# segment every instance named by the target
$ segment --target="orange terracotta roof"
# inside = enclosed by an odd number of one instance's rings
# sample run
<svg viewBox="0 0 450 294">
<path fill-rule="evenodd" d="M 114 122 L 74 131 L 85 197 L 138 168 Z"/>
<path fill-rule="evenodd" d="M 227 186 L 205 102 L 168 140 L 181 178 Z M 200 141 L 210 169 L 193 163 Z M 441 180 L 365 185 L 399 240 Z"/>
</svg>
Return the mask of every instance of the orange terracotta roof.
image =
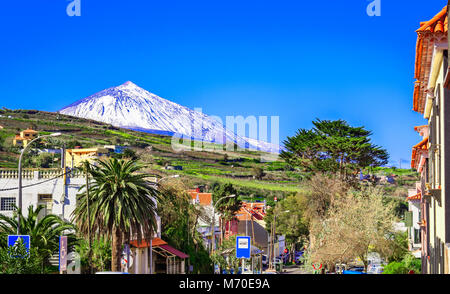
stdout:
<svg viewBox="0 0 450 294">
<path fill-rule="evenodd" d="M 448 25 L 447 5 L 442 10 L 429 21 L 420 23 L 420 27 L 417 31 L 418 37 L 416 44 L 415 72 L 414 76 L 416 80 L 414 88 L 413 101 L 413 110 L 420 113 L 423 113 L 426 100 L 426 92 L 429 78 L 434 47 L 434 44 L 439 41 L 443 41 L 447 39 Z"/>
<path fill-rule="evenodd" d="M 429 137 L 425 137 L 423 140 L 414 146 L 413 145 L 412 151 L 411 164 L 411 168 L 413 168 L 417 169 L 419 161 L 418 163 L 421 153 L 421 151 L 425 151 L 428 150 L 428 143 Z"/>
<path fill-rule="evenodd" d="M 27 129 L 22 132 L 24 133 L 39 133 L 36 131 L 31 129 Z"/>
<path fill-rule="evenodd" d="M 418 194 L 410 196 L 406 198 L 406 201 L 419 200 L 420 200 L 422 196 L 421 193 L 418 193 Z"/>
<path fill-rule="evenodd" d="M 197 196 L 198 196 L 199 204 L 204 206 L 208 205 L 212 205 L 212 193 L 201 193 L 194 191 L 188 191 L 188 193 L 191 197 L 192 200 L 197 200 Z"/>
<path fill-rule="evenodd" d="M 258 203 L 243 203 L 240 209 L 237 213 L 236 215 L 238 220 L 241 221 L 251 220 L 252 216 L 257 219 L 262 219 L 265 215 L 262 210 L 264 206 L 264 203 L 260 203 L 256 202 Z"/>
<path fill-rule="evenodd" d="M 146 248 L 150 247 L 149 242 L 145 240 L 143 240 L 138 244 L 137 240 L 134 240 L 130 242 L 130 245 L 137 248 Z M 167 245 L 167 242 L 159 238 L 153 238 L 152 243 L 152 247 L 155 247 L 163 245 Z"/>
<path fill-rule="evenodd" d="M 416 126 L 415 125 L 414 130 L 417 131 L 423 128 L 427 128 L 429 126 L 427 125 L 423 125 L 421 126 Z"/>
<path fill-rule="evenodd" d="M 423 140 L 414 146 L 412 147 L 415 149 L 422 149 L 426 150 L 427 148 L 428 141 L 429 137 L 425 137 Z"/>
<path fill-rule="evenodd" d="M 420 28 L 415 32 L 422 32 L 426 31 L 433 32 L 440 32 L 447 33 L 448 31 L 448 23 L 447 6 L 445 6 L 441 11 L 430 20 L 425 22 L 420 22 Z"/>
</svg>

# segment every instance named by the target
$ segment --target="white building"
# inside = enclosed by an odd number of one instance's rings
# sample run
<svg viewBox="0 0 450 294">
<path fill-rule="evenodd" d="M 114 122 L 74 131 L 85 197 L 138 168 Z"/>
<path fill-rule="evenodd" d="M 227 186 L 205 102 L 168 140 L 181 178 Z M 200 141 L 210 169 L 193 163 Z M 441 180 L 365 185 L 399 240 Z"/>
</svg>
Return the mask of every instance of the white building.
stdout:
<svg viewBox="0 0 450 294">
<path fill-rule="evenodd" d="M 28 213 L 28 208 L 31 204 L 35 209 L 38 205 L 44 205 L 44 209 L 41 212 L 41 217 L 50 214 L 54 214 L 59 216 L 65 220 L 72 222 L 73 218 L 72 214 L 76 207 L 76 197 L 79 192 L 80 187 L 85 184 L 85 176 L 82 172 L 75 170 L 64 175 L 63 169 L 42 169 L 38 170 L 28 169 L 24 169 L 22 180 L 22 207 L 23 213 L 26 217 Z M 131 251 L 131 255 L 134 262 L 129 269 L 130 273 L 145 274 L 150 273 L 150 264 L 153 264 L 153 274 L 155 271 L 160 254 L 164 256 L 164 262 L 167 258 L 165 273 L 184 273 L 184 261 L 188 256 L 171 247 L 165 242 L 159 239 L 161 236 L 161 221 L 159 216 L 156 216 L 157 224 L 152 251 L 148 250 L 150 246 L 132 246 Z M 18 205 L 18 176 L 19 174 L 17 169 L 0 169 L 0 213 L 7 216 L 13 216 L 14 210 L 14 205 Z"/>
<path fill-rule="evenodd" d="M 44 169 L 40 170 L 24 169 L 22 180 L 22 207 L 23 213 L 26 217 L 30 204 L 35 208 L 39 205 L 44 205 L 45 209 L 41 211 L 42 216 L 49 214 L 54 214 L 59 216 L 68 221 L 71 221 L 71 215 L 76 206 L 76 196 L 80 187 L 84 184 L 85 179 L 80 172 L 69 173 L 65 177 L 62 169 Z M 13 209 L 14 205 L 18 205 L 18 169 L 0 169 L 0 213 L 9 216 L 13 216 Z"/>
</svg>

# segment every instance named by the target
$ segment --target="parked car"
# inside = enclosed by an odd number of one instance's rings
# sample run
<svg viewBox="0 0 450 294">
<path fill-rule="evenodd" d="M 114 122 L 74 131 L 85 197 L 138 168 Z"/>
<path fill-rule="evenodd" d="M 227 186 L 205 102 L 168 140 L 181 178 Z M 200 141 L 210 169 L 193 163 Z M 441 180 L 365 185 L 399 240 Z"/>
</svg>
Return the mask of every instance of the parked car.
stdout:
<svg viewBox="0 0 450 294">
<path fill-rule="evenodd" d="M 364 267 L 350 267 L 349 269 L 345 270 L 343 270 L 342 274 L 367 274 L 364 271 Z"/>
<path fill-rule="evenodd" d="M 268 264 L 268 260 L 267 255 L 262 255 L 262 263 L 263 265 L 267 265 Z"/>
</svg>

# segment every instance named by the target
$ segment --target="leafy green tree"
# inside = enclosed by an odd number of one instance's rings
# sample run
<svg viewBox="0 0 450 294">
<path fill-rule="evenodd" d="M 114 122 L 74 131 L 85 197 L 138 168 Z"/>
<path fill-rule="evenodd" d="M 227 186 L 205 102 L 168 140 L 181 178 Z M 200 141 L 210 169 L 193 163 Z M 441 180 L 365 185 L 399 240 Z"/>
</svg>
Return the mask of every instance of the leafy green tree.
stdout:
<svg viewBox="0 0 450 294">
<path fill-rule="evenodd" d="M 386 265 L 383 270 L 383 274 L 407 274 L 411 272 L 415 273 L 416 274 L 421 273 L 421 260 L 412 256 L 409 252 L 399 261 L 393 261 Z"/>
<path fill-rule="evenodd" d="M 213 200 L 213 206 L 220 200 L 216 207 L 216 211 L 220 213 L 222 221 L 222 229 L 226 222 L 236 219 L 236 213 L 241 209 L 242 203 L 238 198 L 237 191 L 231 183 L 225 183 L 220 185 L 216 187 L 212 194 Z M 231 195 L 236 195 L 236 197 L 232 197 L 221 200 L 221 198 Z M 221 231 L 224 232 L 224 230 Z"/>
<path fill-rule="evenodd" d="M 95 238 L 92 242 L 91 247 L 91 265 L 93 268 L 94 272 L 101 271 L 106 271 L 110 270 L 111 266 L 111 241 L 103 236 L 99 236 L 99 238 Z M 89 269 L 89 244 L 88 240 L 82 239 L 75 247 L 81 258 L 81 264 L 84 269 Z"/>
<path fill-rule="evenodd" d="M 363 167 L 375 167 L 387 164 L 389 155 L 386 150 L 372 143 L 370 137 L 373 133 L 361 127 L 353 127 L 343 120 L 332 121 L 316 119 L 313 123 L 314 127 L 311 130 L 299 129 L 294 137 L 288 137 L 284 142 L 286 150 L 281 153 L 281 157 L 289 164 L 303 169 L 307 171 L 317 171 L 339 173 L 343 178 L 347 178 Z"/>
<path fill-rule="evenodd" d="M 147 179 L 153 175 L 142 172 L 143 166 L 132 160 L 128 161 L 113 158 L 105 161 L 99 160 L 97 165 L 90 169 L 89 173 L 93 180 L 89 187 L 90 219 L 88 216 L 85 185 L 80 188 L 81 193 L 77 196 L 77 206 L 73 213 L 76 223 L 81 233 L 86 234 L 90 226 L 91 232 L 112 238 L 111 271 L 120 271 L 120 260 L 123 241 L 129 242 L 134 239 L 140 242 L 144 239 L 150 241 L 157 228 L 155 201 L 159 198 L 159 194 Z"/>
<path fill-rule="evenodd" d="M 48 258 L 59 251 L 59 236 L 65 235 L 68 236 L 68 245 L 70 246 L 75 244 L 77 239 L 74 233 L 75 231 L 75 226 L 69 222 L 65 221 L 58 216 L 51 214 L 41 217 L 40 218 L 40 213 L 44 206 L 40 205 L 35 210 L 32 205 L 28 207 L 28 213 L 27 217 L 24 217 L 20 210 L 16 210 L 11 218 L 0 213 L 0 247 L 5 248 L 7 243 L 7 235 L 17 235 L 17 214 L 19 214 L 20 230 L 20 234 L 26 235 L 30 235 L 31 248 L 35 249 L 37 254 L 42 258 L 42 271 L 45 265 L 48 265 Z"/>
<path fill-rule="evenodd" d="M 44 273 L 41 266 L 43 262 L 42 256 L 38 254 L 38 249 L 31 247 L 29 253 L 22 242 L 10 247 L 4 247 L 0 248 L 0 273 L 5 274 L 37 274 Z"/>
<path fill-rule="evenodd" d="M 188 254 L 190 263 L 193 267 L 194 273 L 212 273 L 212 267 L 211 260 L 206 249 L 201 235 L 197 230 L 197 226 L 199 219 L 205 217 L 205 213 L 201 206 L 196 206 L 191 203 L 190 197 L 186 192 L 186 190 L 180 182 L 171 181 L 160 185 L 159 190 L 164 197 L 161 197 L 158 206 L 158 214 L 161 219 L 161 224 L 162 238 L 175 247 Z"/>
<path fill-rule="evenodd" d="M 271 208 L 269 213 L 265 216 L 266 225 L 266 229 L 269 233 L 274 220 L 274 216 L 276 216 L 275 221 L 275 228 L 277 235 L 285 235 L 287 246 L 293 253 L 297 244 L 302 245 L 308 236 L 309 231 L 308 228 L 308 222 L 305 216 L 305 203 L 300 195 L 296 195 L 292 195 L 278 202 L 275 207 Z"/>
<path fill-rule="evenodd" d="M 41 168 L 50 168 L 53 162 L 53 155 L 44 152 L 40 154 L 39 154 L 36 160 L 37 165 Z"/>
<path fill-rule="evenodd" d="M 406 232 L 395 232 L 390 234 L 388 238 L 390 241 L 388 245 L 388 253 L 387 258 L 389 262 L 400 261 L 402 261 L 405 256 L 409 253 L 408 244 L 408 233 Z"/>
</svg>

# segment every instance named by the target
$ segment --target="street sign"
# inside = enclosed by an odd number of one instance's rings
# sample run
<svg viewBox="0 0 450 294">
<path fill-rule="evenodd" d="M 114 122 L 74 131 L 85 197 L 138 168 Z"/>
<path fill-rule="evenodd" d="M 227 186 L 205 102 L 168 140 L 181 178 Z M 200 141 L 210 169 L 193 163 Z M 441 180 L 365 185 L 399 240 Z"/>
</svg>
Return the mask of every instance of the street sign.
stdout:
<svg viewBox="0 0 450 294">
<path fill-rule="evenodd" d="M 8 235 L 8 241 L 7 243 L 8 247 L 13 246 L 20 242 L 23 242 L 27 250 L 27 252 L 29 252 L 30 246 L 30 236 L 28 235 Z"/>
<path fill-rule="evenodd" d="M 245 258 L 250 259 L 251 255 L 251 238 L 248 236 L 238 236 L 236 239 L 236 258 Z"/>
<path fill-rule="evenodd" d="M 62 272 L 67 270 L 67 263 L 68 249 L 68 245 L 67 236 L 60 236 L 59 245 L 59 271 Z"/>
</svg>

